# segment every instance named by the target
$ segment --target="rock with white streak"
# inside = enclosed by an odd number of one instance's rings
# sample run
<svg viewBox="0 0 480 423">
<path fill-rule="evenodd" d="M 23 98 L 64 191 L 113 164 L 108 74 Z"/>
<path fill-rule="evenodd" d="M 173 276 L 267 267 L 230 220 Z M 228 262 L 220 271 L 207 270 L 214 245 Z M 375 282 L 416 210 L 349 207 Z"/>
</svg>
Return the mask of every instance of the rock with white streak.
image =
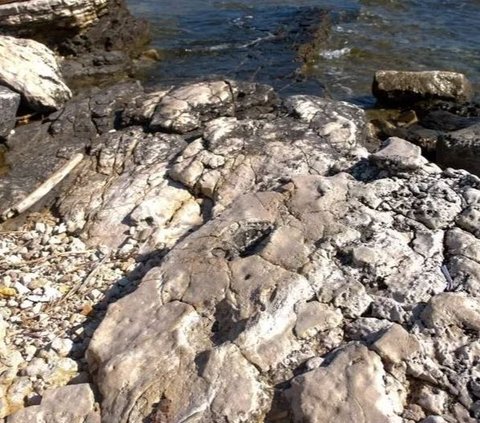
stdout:
<svg viewBox="0 0 480 423">
<path fill-rule="evenodd" d="M 37 111 L 47 111 L 56 110 L 68 100 L 72 94 L 70 90 L 65 84 L 61 75 L 54 53 L 44 45 L 32 40 L 15 38 L 8 36 L 0 36 L 0 83 L 21 94 L 22 98 L 29 107 Z"/>
</svg>

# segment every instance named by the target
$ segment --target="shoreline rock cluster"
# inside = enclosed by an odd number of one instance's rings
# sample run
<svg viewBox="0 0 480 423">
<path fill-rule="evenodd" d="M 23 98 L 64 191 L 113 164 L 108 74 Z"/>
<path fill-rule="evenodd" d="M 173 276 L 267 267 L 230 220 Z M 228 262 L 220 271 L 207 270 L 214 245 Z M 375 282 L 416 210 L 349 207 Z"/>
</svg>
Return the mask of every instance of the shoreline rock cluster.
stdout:
<svg viewBox="0 0 480 423">
<path fill-rule="evenodd" d="M 478 251 L 479 241 L 480 179 L 464 170 L 442 169 L 422 157 L 420 147 L 391 136 L 377 152 L 369 153 L 364 146 L 369 139 L 366 112 L 351 104 L 305 95 L 281 98 L 268 86 L 220 79 L 146 93 L 138 83 L 128 83 L 68 101 L 64 108 L 38 123 L 19 128 L 8 141 L 19 147 L 32 130 L 47 136 L 52 169 L 80 150 L 87 156 L 44 205 L 52 206 L 58 220 L 26 226 L 24 231 L 7 235 L 4 248 L 10 280 L 3 284 L 4 302 L 11 312 L 4 315 L 4 357 L 16 357 L 2 381 L 7 407 L 28 406 L 6 417 L 6 423 L 35 421 L 41 415 L 55 423 L 67 411 L 73 421 L 134 422 L 204 421 L 269 422 L 356 420 L 360 412 L 366 421 L 413 422 L 474 422 L 479 417 L 476 360 L 480 320 Z M 55 338 L 39 331 L 45 320 Z M 78 400 L 64 409 L 73 394 Z"/>
<path fill-rule="evenodd" d="M 52 173 L 80 156 L 79 163 L 24 215 L 0 226 L 0 418 L 7 423 L 49 422 L 132 423 L 209 422 L 311 422 L 472 423 L 480 419 L 480 341 L 480 177 L 465 170 L 441 167 L 424 157 L 425 145 L 409 135 L 417 122 L 444 122 L 433 149 L 452 158 L 451 149 L 467 145 L 475 159 L 478 146 L 476 104 L 459 104 L 471 98 L 468 84 L 462 76 L 436 72 L 429 76 L 442 84 L 425 84 L 426 74 L 379 72 L 375 89 L 380 98 L 414 100 L 393 124 L 376 125 L 383 142 L 379 149 L 367 149 L 373 136 L 366 112 L 353 104 L 309 95 L 280 96 L 268 85 L 221 79 L 147 90 L 134 80 L 76 95 L 39 96 L 4 81 L 22 95 L 0 89 L 1 131 L 12 166 L 0 179 L 0 216 L 5 217 Z M 123 50 L 102 41 L 116 13 L 103 1 L 87 3 L 77 1 L 59 26 L 71 34 L 57 49 L 76 44 L 81 55 Z M 53 52 L 44 50 L 45 69 L 33 69 L 26 76 L 25 88 L 41 85 L 44 93 L 53 94 L 63 83 Z M 67 3 L 57 2 L 60 8 L 43 15 L 28 2 L 0 6 L 0 24 L 7 10 L 24 10 L 20 20 L 7 22 L 15 32 L 52 18 Z M 43 119 L 15 127 L 15 115 L 20 101 L 43 114 Z M 7 43 L 26 43 L 0 35 L 0 53 Z M 53 88 L 34 82 L 47 72 Z M 42 49 L 35 40 L 22 47 Z M 18 60 L 33 60 L 20 52 Z"/>
</svg>

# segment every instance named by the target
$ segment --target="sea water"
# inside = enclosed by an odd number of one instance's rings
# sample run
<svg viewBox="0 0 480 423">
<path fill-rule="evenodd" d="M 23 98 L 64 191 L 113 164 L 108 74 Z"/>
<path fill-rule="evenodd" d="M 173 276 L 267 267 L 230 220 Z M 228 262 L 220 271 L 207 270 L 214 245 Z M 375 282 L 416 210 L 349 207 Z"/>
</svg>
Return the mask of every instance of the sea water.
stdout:
<svg viewBox="0 0 480 423">
<path fill-rule="evenodd" d="M 342 0 L 338 1 L 288 0 L 227 1 L 209 0 L 128 0 L 132 13 L 150 20 L 152 28 L 153 45 L 160 53 L 161 59 L 145 74 L 146 84 L 175 84 L 214 76 L 234 78 L 272 84 L 278 91 L 288 94 L 299 92 L 317 94 L 325 89 L 332 97 L 367 104 L 373 100 L 370 93 L 373 74 L 378 69 L 424 70 L 435 69 L 464 72 L 478 90 L 480 79 L 480 0 Z M 329 14 L 331 24 L 328 36 L 312 54 L 313 60 L 306 68 L 298 58 L 298 46 L 309 38 L 308 31 L 316 30 L 315 24 L 324 18 L 324 12 Z"/>
</svg>

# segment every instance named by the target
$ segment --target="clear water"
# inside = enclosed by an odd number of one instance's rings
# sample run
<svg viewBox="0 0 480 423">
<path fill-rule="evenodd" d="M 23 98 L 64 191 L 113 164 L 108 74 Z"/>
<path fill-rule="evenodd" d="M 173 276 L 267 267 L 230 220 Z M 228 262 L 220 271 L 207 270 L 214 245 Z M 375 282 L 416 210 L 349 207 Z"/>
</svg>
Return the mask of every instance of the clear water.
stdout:
<svg viewBox="0 0 480 423">
<path fill-rule="evenodd" d="M 435 69 L 459 71 L 466 74 L 478 90 L 480 81 L 480 0 L 349 0 L 331 1 L 297 0 L 218 1 L 212 0 L 128 0 L 133 13 L 150 20 L 153 32 L 153 46 L 160 51 L 162 58 L 146 75 L 147 83 L 177 83 L 214 75 L 270 83 L 279 90 L 289 94 L 297 92 L 320 93 L 323 85 L 333 97 L 368 104 L 372 100 L 370 90 L 373 73 L 379 69 L 399 69 L 412 70 Z M 295 48 L 303 43 L 326 9 L 334 21 L 328 40 L 314 53 L 315 63 L 302 71 Z"/>
</svg>

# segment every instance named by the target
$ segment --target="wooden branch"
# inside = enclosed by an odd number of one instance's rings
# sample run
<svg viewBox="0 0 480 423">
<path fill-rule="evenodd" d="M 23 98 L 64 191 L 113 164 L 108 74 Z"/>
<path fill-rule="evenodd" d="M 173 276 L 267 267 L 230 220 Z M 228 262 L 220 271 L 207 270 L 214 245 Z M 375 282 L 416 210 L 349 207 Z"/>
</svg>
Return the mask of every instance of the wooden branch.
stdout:
<svg viewBox="0 0 480 423">
<path fill-rule="evenodd" d="M 36 203 L 43 198 L 54 188 L 80 164 L 84 157 L 83 153 L 76 153 L 71 159 L 55 172 L 35 190 L 24 199 L 9 209 L 6 210 L 0 217 L 0 221 L 9 219 L 26 211 Z"/>
</svg>

